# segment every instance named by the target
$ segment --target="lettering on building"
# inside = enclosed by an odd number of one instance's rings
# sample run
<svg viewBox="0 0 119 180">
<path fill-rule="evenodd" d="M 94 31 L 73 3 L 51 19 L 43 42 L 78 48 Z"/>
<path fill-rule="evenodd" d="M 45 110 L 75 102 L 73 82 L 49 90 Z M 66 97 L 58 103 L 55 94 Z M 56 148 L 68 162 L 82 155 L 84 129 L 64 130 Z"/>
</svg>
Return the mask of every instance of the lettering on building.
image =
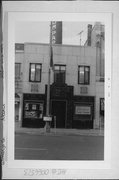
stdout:
<svg viewBox="0 0 119 180">
<path fill-rule="evenodd" d="M 91 113 L 91 107 L 89 106 L 76 106 L 75 109 L 75 114 L 84 114 L 82 115 L 86 114 L 84 115 L 90 115 Z"/>
</svg>

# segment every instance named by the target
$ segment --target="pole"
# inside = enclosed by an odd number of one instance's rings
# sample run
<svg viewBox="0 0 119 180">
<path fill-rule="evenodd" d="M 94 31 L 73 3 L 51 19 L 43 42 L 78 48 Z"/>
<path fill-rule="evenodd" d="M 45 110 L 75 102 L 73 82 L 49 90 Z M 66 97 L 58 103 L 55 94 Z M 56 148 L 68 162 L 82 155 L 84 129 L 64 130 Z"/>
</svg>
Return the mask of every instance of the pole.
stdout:
<svg viewBox="0 0 119 180">
<path fill-rule="evenodd" d="M 54 116 L 54 123 L 55 133 L 56 135 L 56 116 Z"/>
<path fill-rule="evenodd" d="M 47 93 L 47 97 L 46 112 L 46 116 L 50 116 L 49 110 L 50 104 L 50 77 L 51 73 L 50 64 L 51 53 L 52 41 L 52 23 L 51 21 L 50 28 L 50 36 L 49 51 L 49 58 L 48 73 L 48 80 Z M 47 120 L 46 123 L 46 132 L 50 132 L 50 124 Z"/>
<path fill-rule="evenodd" d="M 46 116 L 49 116 L 49 112 L 50 102 L 50 77 L 51 71 L 50 73 L 50 68 L 48 68 L 48 80 L 47 93 L 47 101 L 46 112 Z"/>
<path fill-rule="evenodd" d="M 83 32 L 83 30 L 79 33 L 78 34 L 80 37 L 80 47 L 81 45 L 81 36 Z"/>
</svg>

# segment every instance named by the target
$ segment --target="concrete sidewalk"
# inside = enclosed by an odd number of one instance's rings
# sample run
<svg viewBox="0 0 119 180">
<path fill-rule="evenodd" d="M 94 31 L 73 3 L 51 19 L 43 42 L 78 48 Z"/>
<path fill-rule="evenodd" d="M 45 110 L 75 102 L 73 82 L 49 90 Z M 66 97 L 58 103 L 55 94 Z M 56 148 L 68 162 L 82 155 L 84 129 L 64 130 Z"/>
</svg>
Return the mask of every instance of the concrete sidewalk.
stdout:
<svg viewBox="0 0 119 180">
<path fill-rule="evenodd" d="M 91 136 L 104 136 L 104 131 L 102 128 L 101 130 L 97 129 L 54 129 L 52 128 L 50 129 L 50 133 L 46 133 L 45 130 L 45 128 L 24 128 L 19 126 L 21 125 L 17 122 L 16 124 L 15 122 L 15 133 L 25 133 L 33 135 L 84 135 L 88 136 L 86 135 Z"/>
</svg>

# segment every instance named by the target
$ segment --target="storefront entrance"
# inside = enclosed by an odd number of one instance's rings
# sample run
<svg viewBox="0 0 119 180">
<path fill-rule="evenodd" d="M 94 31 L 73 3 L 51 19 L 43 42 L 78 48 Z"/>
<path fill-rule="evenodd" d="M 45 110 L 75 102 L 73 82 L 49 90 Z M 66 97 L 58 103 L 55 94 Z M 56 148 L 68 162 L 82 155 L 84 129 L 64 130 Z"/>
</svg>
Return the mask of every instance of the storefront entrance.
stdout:
<svg viewBox="0 0 119 180">
<path fill-rule="evenodd" d="M 51 112 L 53 116 L 56 116 L 56 128 L 65 128 L 66 114 L 66 101 L 55 100 L 52 100 L 51 104 L 52 102 L 52 107 Z M 54 118 L 51 124 L 52 129 L 54 126 Z"/>
</svg>

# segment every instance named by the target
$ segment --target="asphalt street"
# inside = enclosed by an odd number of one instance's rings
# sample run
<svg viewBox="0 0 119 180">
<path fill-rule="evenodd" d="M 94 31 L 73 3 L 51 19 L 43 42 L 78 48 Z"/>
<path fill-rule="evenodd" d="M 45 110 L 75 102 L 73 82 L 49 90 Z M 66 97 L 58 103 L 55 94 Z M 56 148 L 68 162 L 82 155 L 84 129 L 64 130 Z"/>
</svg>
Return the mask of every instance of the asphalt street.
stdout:
<svg viewBox="0 0 119 180">
<path fill-rule="evenodd" d="M 15 137 L 15 159 L 34 160 L 104 160 L 104 137 L 100 136 L 84 136 L 78 135 L 80 136 L 74 135 L 68 135 L 70 136 L 62 135 L 57 136 L 39 135 L 33 135 L 27 134 L 23 133 L 25 134 L 16 134 Z"/>
</svg>

